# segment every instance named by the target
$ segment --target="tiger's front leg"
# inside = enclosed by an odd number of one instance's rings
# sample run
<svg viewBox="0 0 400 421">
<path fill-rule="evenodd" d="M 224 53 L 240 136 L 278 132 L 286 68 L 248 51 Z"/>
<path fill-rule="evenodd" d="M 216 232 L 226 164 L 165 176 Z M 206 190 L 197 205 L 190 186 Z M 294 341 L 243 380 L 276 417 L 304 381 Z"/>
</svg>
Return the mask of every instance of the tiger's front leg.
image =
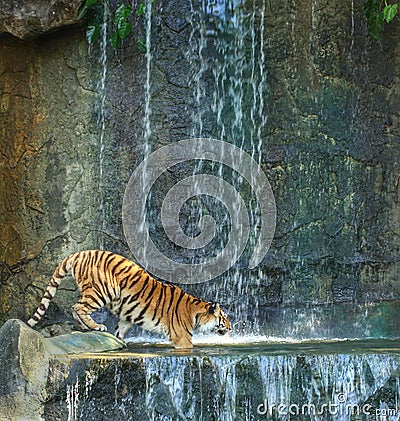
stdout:
<svg viewBox="0 0 400 421">
<path fill-rule="evenodd" d="M 102 324 L 98 324 L 92 319 L 90 315 L 94 310 L 88 306 L 83 303 L 78 302 L 71 307 L 73 317 L 84 330 L 108 331 L 107 330 L 106 326 Z"/>
<path fill-rule="evenodd" d="M 180 349 L 189 349 L 193 348 L 192 339 L 192 337 L 188 334 L 180 336 L 176 334 L 171 334 L 171 340 L 173 343 L 175 348 Z"/>
</svg>

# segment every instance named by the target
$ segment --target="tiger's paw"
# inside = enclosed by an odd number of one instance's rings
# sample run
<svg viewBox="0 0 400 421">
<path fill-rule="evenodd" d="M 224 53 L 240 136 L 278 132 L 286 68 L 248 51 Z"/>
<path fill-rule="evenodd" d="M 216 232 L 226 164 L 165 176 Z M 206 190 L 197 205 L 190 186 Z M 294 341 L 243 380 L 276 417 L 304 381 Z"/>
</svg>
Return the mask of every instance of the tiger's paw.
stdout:
<svg viewBox="0 0 400 421">
<path fill-rule="evenodd" d="M 94 330 L 102 332 L 106 332 L 107 331 L 107 327 L 104 325 L 101 324 L 97 326 L 94 329 Z"/>
</svg>

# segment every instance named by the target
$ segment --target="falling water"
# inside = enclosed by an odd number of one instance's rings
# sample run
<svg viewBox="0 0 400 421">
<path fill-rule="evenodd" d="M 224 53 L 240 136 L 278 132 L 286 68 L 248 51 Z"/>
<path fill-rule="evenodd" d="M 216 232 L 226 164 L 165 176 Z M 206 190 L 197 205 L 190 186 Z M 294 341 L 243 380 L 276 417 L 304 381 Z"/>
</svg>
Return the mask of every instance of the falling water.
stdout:
<svg viewBox="0 0 400 421">
<path fill-rule="evenodd" d="M 104 235 L 106 216 L 106 212 L 104 200 L 104 164 L 105 142 L 106 120 L 106 106 L 107 92 L 106 88 L 107 68 L 107 40 L 108 10 L 107 3 L 104 4 L 103 21 L 104 22 L 101 26 L 101 40 L 100 45 L 101 53 L 100 57 L 101 71 L 101 76 L 98 87 L 98 91 L 100 92 L 100 108 L 98 120 L 100 127 L 99 152 L 99 183 L 98 183 L 100 214 L 101 221 L 100 226 L 100 249 L 104 249 Z"/>
<path fill-rule="evenodd" d="M 68 421 L 74 421 L 78 419 L 78 412 L 80 396 L 79 395 L 79 381 L 77 378 L 75 384 L 69 385 L 67 385 L 67 393 L 66 400 L 68 411 Z"/>
<path fill-rule="evenodd" d="M 170 359 L 150 359 L 146 361 L 145 370 L 146 368 L 146 406 L 148 418 L 155 421 L 157 412 L 165 413 L 173 419 L 177 419 L 186 420 L 189 415 L 190 419 L 195 417 L 194 409 L 190 404 L 190 397 L 185 388 L 185 371 L 187 368 L 186 364 L 182 364 L 182 360 L 178 358 Z M 183 414 L 182 407 L 187 407 L 188 411 Z M 188 364 L 191 364 L 194 360 L 189 358 Z M 189 380 L 193 383 L 193 377 Z"/>
<path fill-rule="evenodd" d="M 106 122 L 107 78 L 107 69 L 108 63 L 107 50 L 108 24 L 109 16 L 108 5 L 104 2 L 103 13 L 103 22 L 101 26 L 100 48 L 101 52 L 100 56 L 101 76 L 97 87 L 100 97 L 100 106 L 97 123 L 100 127 L 99 150 L 99 172 L 98 181 L 99 203 L 100 216 L 99 231 L 99 248 L 104 250 L 105 246 L 104 242 L 105 236 L 107 216 L 105 190 L 106 187 L 104 169 L 105 165 L 106 135 Z M 96 312 L 96 319 L 99 323 L 103 323 L 107 318 L 107 311 L 104 307 Z"/>
<path fill-rule="evenodd" d="M 152 58 L 151 47 L 152 9 L 152 1 L 148 0 L 146 4 L 145 12 L 146 24 L 146 40 L 145 44 L 146 52 L 146 71 L 145 94 L 145 102 L 144 125 L 144 143 L 145 147 L 144 152 L 144 157 L 146 157 L 150 154 L 151 150 L 150 140 L 151 134 L 151 125 L 150 121 L 151 115 L 151 70 Z"/>
<path fill-rule="evenodd" d="M 146 52 L 145 56 L 146 58 L 146 76 L 144 90 L 145 88 L 145 102 L 143 126 L 143 157 L 144 161 L 150 154 L 152 150 L 151 143 L 151 136 L 152 132 L 151 127 L 151 77 L 152 61 L 151 40 L 152 18 L 152 0 L 147 0 L 145 8 L 146 36 L 145 44 Z M 149 215 L 153 212 L 149 208 L 148 204 L 151 199 L 151 191 L 146 201 L 144 199 L 141 205 L 143 208 L 143 215 Z M 145 218 L 139 222 L 141 225 L 141 230 L 144 231 L 147 229 L 147 225 L 149 218 Z M 143 184 L 146 185 L 147 171 L 147 167 L 145 164 L 141 176 L 143 179 Z M 146 256 L 146 246 L 144 243 L 144 253 Z"/>
<path fill-rule="evenodd" d="M 59 404 L 56 396 L 47 406 L 58 406 L 68 420 L 131 419 L 172 421 L 179 420 L 237 420 L 290 419 L 292 414 L 299 419 L 306 417 L 312 420 L 351 419 L 347 411 L 352 410 L 353 419 L 377 418 L 397 421 L 399 414 L 400 384 L 399 380 L 400 360 L 398 344 L 377 343 L 372 350 L 361 342 L 320 342 L 316 345 L 299 341 L 287 342 L 278 337 L 275 346 L 271 345 L 271 337 L 281 335 L 292 339 L 321 338 L 321 333 L 343 338 L 351 329 L 363 336 L 378 336 L 381 308 L 378 304 L 367 309 L 374 317 L 366 317 L 354 303 L 338 310 L 321 308 L 314 312 L 307 308 L 286 309 L 261 315 L 270 322 L 263 338 L 268 344 L 246 344 L 241 340 L 236 343 L 210 347 L 209 343 L 193 342 L 197 345 L 191 353 L 177 353 L 161 344 L 138 346 L 129 353 L 59 361 L 54 370 L 60 370 L 65 363 L 64 389 Z M 264 101 L 267 85 L 263 47 L 265 2 L 253 5 L 250 13 L 243 13 L 243 3 L 239 1 L 204 1 L 199 9 L 198 3 L 192 2 L 193 17 L 189 56 L 192 66 L 193 127 L 192 135 L 196 137 L 211 137 L 235 144 L 247 151 L 256 162 L 261 163 L 263 130 L 268 122 L 267 106 Z M 152 55 L 151 50 L 151 0 L 146 3 L 146 70 L 144 118 L 144 156 L 151 154 L 151 86 Z M 245 310 L 250 307 L 247 288 L 250 283 L 257 283 L 263 273 L 235 267 L 228 273 L 234 280 L 241 303 L 235 303 L 236 318 L 251 322 Z M 244 190 L 244 182 L 236 172 L 227 170 L 221 164 L 213 165 L 200 161 L 193 167 L 193 175 L 209 168 L 216 175 L 227 177 L 237 190 Z M 250 193 L 248 200 L 253 230 L 250 247 L 254 245 L 259 223 L 258 206 Z M 198 221 L 205 209 L 214 206 L 202 198 L 190 204 Z M 225 280 L 206 285 L 210 290 L 204 294 L 220 299 Z M 246 326 L 246 332 L 257 333 L 257 324 L 253 322 L 251 330 Z M 218 219 L 229 226 L 229 218 Z M 371 320 L 377 320 L 377 326 L 370 325 Z"/>
<path fill-rule="evenodd" d="M 204 1 L 199 9 L 198 3 L 192 3 L 191 33 L 188 54 L 192 75 L 193 97 L 195 106 L 192 114 L 193 126 L 192 136 L 212 138 L 232 143 L 248 153 L 257 163 L 261 165 L 261 155 L 263 130 L 267 122 L 267 116 L 265 100 L 267 87 L 264 46 L 265 26 L 265 0 L 249 6 L 238 0 Z M 217 176 L 225 179 L 246 198 L 246 206 L 249 213 L 251 228 L 247 253 L 255 247 L 261 225 L 259 204 L 253 194 L 248 192 L 249 187 L 238 172 L 227 168 L 222 164 L 210 165 L 205 161 L 199 159 L 192 174 L 199 174 L 208 170 Z M 206 295 L 221 299 L 228 280 L 234 278 L 237 291 L 243 298 L 242 302 L 243 306 L 235 306 L 236 317 L 246 319 L 248 285 L 256 283 L 262 274 L 258 271 L 242 271 L 238 269 L 248 257 L 248 254 L 242 257 L 242 262 L 218 281 L 207 285 L 208 291 Z M 214 216 L 220 228 L 217 234 L 219 240 L 213 243 L 213 248 L 209 253 L 213 254 L 223 249 L 230 234 L 230 216 L 222 210 Z M 203 216 L 215 208 L 215 200 L 208 197 L 192 199 L 190 212 L 194 220 L 200 221 Z M 207 252 L 200 250 L 198 256 L 207 257 Z M 252 178 L 249 183 L 251 188 L 255 183 Z"/>
<path fill-rule="evenodd" d="M 286 420 L 296 416 L 313 420 L 374 419 L 397 420 L 399 415 L 400 386 L 399 381 L 400 357 L 397 353 L 378 354 L 371 352 L 356 354 L 352 352 L 338 353 L 329 352 L 329 346 L 343 347 L 343 344 L 324 344 L 317 352 L 299 348 L 297 352 L 282 352 L 282 347 L 276 350 L 281 355 L 265 354 L 256 346 L 251 349 L 231 350 L 232 355 L 220 356 L 210 354 L 183 356 L 170 355 L 148 356 L 108 360 L 77 360 L 65 387 L 67 409 L 69 420 L 115 419 L 136 419 L 140 413 L 140 419 L 169 421 L 184 420 L 210 420 L 217 419 L 224 421 L 239 419 L 244 421 L 269 419 Z M 105 381 L 112 386 L 110 390 L 104 388 Z M 80 365 L 85 368 L 83 374 L 78 374 Z M 363 344 L 353 344 L 359 348 Z"/>
</svg>

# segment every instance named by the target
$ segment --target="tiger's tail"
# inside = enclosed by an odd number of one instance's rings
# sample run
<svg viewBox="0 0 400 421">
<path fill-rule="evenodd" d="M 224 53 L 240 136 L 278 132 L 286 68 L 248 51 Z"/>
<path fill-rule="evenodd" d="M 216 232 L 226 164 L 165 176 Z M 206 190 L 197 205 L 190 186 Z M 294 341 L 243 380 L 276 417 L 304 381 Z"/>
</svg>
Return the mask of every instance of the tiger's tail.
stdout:
<svg viewBox="0 0 400 421">
<path fill-rule="evenodd" d="M 51 280 L 47 287 L 40 304 L 31 318 L 26 322 L 30 327 L 34 327 L 41 319 L 45 313 L 48 308 L 51 301 L 53 299 L 62 280 L 70 270 L 72 266 L 75 256 L 75 254 L 72 254 L 64 259 L 58 266 L 55 270 Z"/>
</svg>

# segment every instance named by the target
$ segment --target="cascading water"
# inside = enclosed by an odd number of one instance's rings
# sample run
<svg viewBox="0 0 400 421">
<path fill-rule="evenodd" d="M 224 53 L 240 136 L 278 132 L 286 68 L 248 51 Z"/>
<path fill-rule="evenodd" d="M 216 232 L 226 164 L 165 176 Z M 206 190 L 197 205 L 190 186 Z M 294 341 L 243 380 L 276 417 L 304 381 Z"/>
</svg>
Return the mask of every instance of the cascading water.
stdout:
<svg viewBox="0 0 400 421">
<path fill-rule="evenodd" d="M 264 17 L 265 1 L 252 5 L 249 12 L 241 1 L 204 1 L 191 4 L 192 15 L 190 22 L 191 33 L 186 54 L 190 69 L 190 82 L 193 108 L 191 137 L 199 139 L 205 138 L 216 139 L 215 151 L 211 150 L 209 154 L 217 153 L 220 147 L 219 140 L 235 145 L 251 157 L 254 162 L 261 166 L 262 139 L 267 120 L 265 99 L 267 89 L 263 40 L 265 29 Z M 232 152 L 225 152 L 232 155 L 233 168 L 221 162 L 193 157 L 193 162 L 182 165 L 182 171 L 193 176 L 193 196 L 187 200 L 180 215 L 184 233 L 194 239 L 201 234 L 202 223 L 211 216 L 216 221 L 215 236 L 209 243 L 197 249 L 189 247 L 186 253 L 178 254 L 184 263 L 198 265 L 216 256 L 223 251 L 232 235 L 232 225 L 238 214 L 229 215 L 226 211 L 229 206 L 202 189 L 201 183 L 196 176 L 206 173 L 227 181 L 239 192 L 249 217 L 250 227 L 248 242 L 243 254 L 239 253 L 234 256 L 231 269 L 214 281 L 202 285 L 199 293 L 199 287 L 192 287 L 194 293 L 220 300 L 235 313 L 234 318 L 248 324 L 255 333 L 258 329 L 257 304 L 248 287 L 257 284 L 264 276 L 261 269 L 244 270 L 259 238 L 262 222 L 260 204 L 252 188 L 257 182 L 257 173 L 252 171 L 246 180 L 241 172 L 242 161 Z M 163 228 L 156 225 L 157 215 L 153 210 L 148 211 L 147 216 L 157 230 Z M 236 236 L 240 238 L 246 235 L 245 227 L 235 226 Z M 150 132 L 150 120 L 145 120 L 146 132 Z M 150 104 L 150 97 L 146 98 L 146 111 Z M 230 284 L 236 289 L 227 294 Z M 233 203 L 233 208 L 239 209 L 239 203 Z M 178 277 L 175 282 L 186 282 Z M 150 84 L 148 71 L 147 87 Z M 146 59 L 149 66 L 151 56 Z M 241 297 L 239 304 L 237 296 Z"/>
<path fill-rule="evenodd" d="M 266 25 L 265 12 L 267 5 L 265 1 L 250 2 L 232 1 L 204 1 L 191 4 L 191 15 L 187 25 L 190 30 L 189 41 L 185 55 L 189 64 L 188 91 L 191 95 L 191 136 L 198 139 L 211 138 L 236 145 L 250 156 L 260 167 L 264 166 L 262 153 L 268 152 L 267 135 L 269 87 L 267 77 L 267 65 L 265 53 Z M 295 339 L 394 336 L 379 333 L 379 328 L 370 323 L 381 310 L 379 303 L 364 306 L 352 304 L 340 306 L 347 319 L 329 306 L 277 309 L 273 307 L 280 299 L 273 296 L 274 288 L 265 272 L 267 265 L 252 269 L 248 269 L 250 256 L 259 238 L 263 221 L 260 212 L 260 204 L 252 188 L 256 183 L 255 172 L 246 181 L 240 171 L 243 162 L 237 161 L 234 170 L 221 162 L 193 157 L 192 161 L 169 167 L 167 173 L 196 177 L 204 173 L 211 174 L 230 183 L 243 199 L 249 218 L 251 228 L 247 245 L 242 256 L 235 256 L 236 263 L 219 278 L 197 285 L 183 285 L 188 292 L 219 301 L 227 308 L 235 324 L 235 334 L 290 337 Z M 163 252 L 185 263 L 197 264 L 208 260 L 223 250 L 232 234 L 232 221 L 237 215 L 229 215 L 226 205 L 202 190 L 199 182 L 195 178 L 193 192 L 200 192 L 187 199 L 179 215 L 179 223 L 187 236 L 200 237 L 202 224 L 207 217 L 212 216 L 216 222 L 215 235 L 210 243 L 197 249 L 185 249 L 172 242 L 161 243 Z M 153 62 L 151 35 L 152 17 L 151 5 L 146 10 L 146 70 L 143 131 L 144 137 L 143 158 L 149 157 L 156 148 L 157 127 L 152 128 L 152 109 L 157 95 L 152 96 L 152 69 L 158 68 Z M 140 222 L 142 231 L 163 232 L 161 209 L 166 186 L 170 188 L 170 179 L 160 177 L 163 181 L 153 185 L 146 199 L 136 203 L 143 208 L 143 218 L 132 219 Z M 306 185 L 307 179 L 320 176 L 322 162 L 312 161 L 305 168 L 298 183 Z M 301 270 L 305 256 L 298 239 L 292 259 Z M 146 159 L 140 173 L 144 185 L 150 184 Z M 286 294 L 296 298 L 297 286 L 285 281 Z M 148 243 L 139 241 L 134 235 L 132 242 L 146 251 Z M 298 81 L 298 69 L 294 68 L 289 71 L 295 85 Z M 292 37 L 296 36 L 295 20 L 297 8 L 293 7 Z M 174 270 L 171 281 L 179 283 L 186 280 L 178 277 L 179 271 Z M 244 236 L 244 230 L 239 226 L 236 233 L 237 238 Z M 343 206 L 352 206 L 352 195 Z M 270 298 L 272 306 L 267 309 L 265 304 Z M 315 2 L 311 3 L 311 12 L 315 13 Z M 316 16 L 312 15 L 312 25 L 316 25 Z M 127 200 L 128 206 L 133 206 L 131 200 Z M 219 146 L 215 141 L 215 150 L 215 154 Z M 161 201 L 152 200 L 163 196 Z M 266 259 L 275 259 L 267 254 Z M 263 299 L 263 308 L 258 307 Z M 294 230 L 298 227 L 294 219 Z M 233 208 L 240 208 L 235 202 Z M 319 206 L 317 196 L 315 205 Z"/>
<path fill-rule="evenodd" d="M 145 46 L 146 73 L 144 89 L 145 97 L 143 127 L 143 155 L 144 163 L 143 170 L 139 176 L 141 177 L 143 185 L 147 185 L 148 174 L 148 170 L 145 159 L 152 153 L 151 139 L 152 134 L 151 123 L 151 116 L 152 112 L 151 105 L 151 100 L 152 96 L 151 91 L 152 52 L 151 38 L 152 20 L 152 1 L 147 1 L 145 7 L 145 27 L 146 31 Z M 146 201 L 144 199 L 140 205 L 142 208 L 142 214 L 148 216 L 139 221 L 141 231 L 143 232 L 148 229 L 147 225 L 151 215 L 152 211 L 149 207 L 148 203 L 151 199 L 151 191 L 150 191 Z M 146 244 L 143 244 L 144 252 L 145 257 L 147 254 Z M 132 7 L 135 7 L 133 2 Z"/>
<path fill-rule="evenodd" d="M 161 350 L 142 350 L 143 355 L 113 359 L 80 359 L 55 365 L 53 369 L 59 376 L 64 370 L 71 373 L 64 384 L 66 407 L 60 402 L 52 401 L 46 407 L 47 414 L 54 414 L 58 405 L 70 420 L 104 420 L 110 417 L 115 420 L 201 420 L 242 421 L 273 419 L 281 420 L 294 419 L 327 420 L 374 419 L 397 420 L 400 414 L 399 408 L 400 388 L 399 376 L 400 358 L 397 348 L 382 354 L 382 347 L 394 345 L 387 343 L 372 344 L 372 349 L 362 351 L 362 344 L 350 344 L 343 342 L 335 345 L 338 352 L 333 354 L 329 350 L 330 344 L 316 344 L 301 348 L 294 344 L 277 344 L 265 354 L 265 349 L 255 346 L 231 351 L 231 355 L 215 355 L 221 351 L 209 347 L 206 354 L 185 356 L 167 355 Z M 359 353 L 354 355 L 353 346 L 359 346 Z"/>
<path fill-rule="evenodd" d="M 208 226 L 215 236 L 199 246 L 177 247 L 177 243 L 161 244 L 162 253 L 169 255 L 176 252 L 175 260 L 183 265 L 204 266 L 212 259 L 221 256 L 234 236 L 239 240 L 248 236 L 247 246 L 233 252 L 224 274 L 214 281 L 198 286 L 190 285 L 187 289 L 195 294 L 219 300 L 229 307 L 235 319 L 251 324 L 251 328 L 255 333 L 258 327 L 257 302 L 247 288 L 258 283 L 263 274 L 261 269 L 246 270 L 258 242 L 261 242 L 261 227 L 271 221 L 262 221 L 260 198 L 254 191 L 254 187 L 259 181 L 261 169 L 261 155 L 263 131 L 267 121 L 265 98 L 266 90 L 265 56 L 263 47 L 265 2 L 254 4 L 248 13 L 241 1 L 200 2 L 191 4 L 192 16 L 189 20 L 191 31 L 186 57 L 190 67 L 189 83 L 192 97 L 192 139 L 203 145 L 203 138 L 215 139 L 214 144 L 208 143 L 204 151 L 208 158 L 203 158 L 201 150 L 198 155 L 165 169 L 158 186 L 154 181 L 149 162 L 154 153 L 152 119 L 152 74 L 153 62 L 151 36 L 152 24 L 152 4 L 146 4 L 146 69 L 144 115 L 144 158 L 139 174 L 135 171 L 126 190 L 140 178 L 142 186 L 151 186 L 144 200 L 134 202 L 143 191 L 135 190 L 135 194 L 125 194 L 123 209 L 124 230 L 131 250 L 138 262 L 155 275 L 163 279 L 179 283 L 189 283 L 171 263 L 173 276 L 170 280 L 153 271 L 151 265 L 155 259 L 151 247 L 151 231 L 158 233 L 166 228 L 160 223 L 163 219 L 161 212 L 164 203 L 157 201 L 170 181 L 165 173 L 181 173 L 192 177 L 191 195 L 183 205 L 178 217 L 177 229 L 182 230 L 181 237 L 198 242 L 206 230 L 204 226 L 213 219 L 215 223 Z M 215 189 L 216 197 L 204 188 L 203 179 L 196 176 L 205 174 L 227 181 L 238 193 L 232 203 L 226 203 L 218 196 L 222 187 Z M 247 173 L 242 171 L 244 153 L 257 168 L 249 167 Z M 136 205 L 141 207 L 140 217 L 129 218 L 129 214 Z M 242 221 L 242 212 L 249 221 L 250 228 L 248 234 L 246 223 L 233 225 L 235 221 Z M 227 292 L 232 282 L 234 278 L 235 291 Z M 274 217 L 268 230 L 274 232 Z M 164 160 L 166 153 L 160 153 L 159 160 Z M 266 196 L 268 192 L 262 191 L 260 196 Z M 232 149 L 225 145 L 236 145 Z M 141 227 L 136 228 L 138 220 Z M 132 250 L 132 246 L 141 250 Z M 150 232 L 148 237 L 143 232 Z"/>
</svg>

